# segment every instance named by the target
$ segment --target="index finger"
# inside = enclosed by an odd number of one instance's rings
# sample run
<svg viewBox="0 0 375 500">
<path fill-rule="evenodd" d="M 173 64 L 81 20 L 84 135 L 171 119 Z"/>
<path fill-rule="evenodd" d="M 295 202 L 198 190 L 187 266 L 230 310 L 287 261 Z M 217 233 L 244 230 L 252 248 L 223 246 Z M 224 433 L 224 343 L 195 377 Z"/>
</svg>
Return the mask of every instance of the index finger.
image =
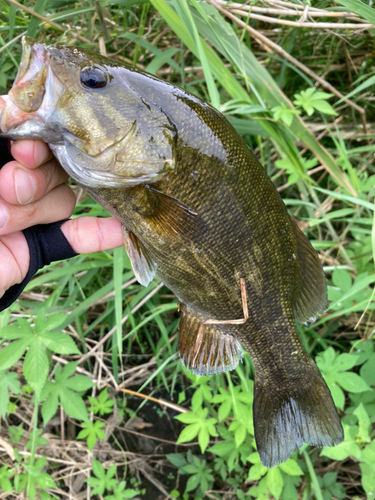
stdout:
<svg viewBox="0 0 375 500">
<path fill-rule="evenodd" d="M 53 158 L 52 152 L 46 143 L 40 140 L 17 140 L 12 144 L 11 149 L 11 153 L 14 159 L 20 163 L 27 168 L 34 169 L 44 164 Z"/>
</svg>

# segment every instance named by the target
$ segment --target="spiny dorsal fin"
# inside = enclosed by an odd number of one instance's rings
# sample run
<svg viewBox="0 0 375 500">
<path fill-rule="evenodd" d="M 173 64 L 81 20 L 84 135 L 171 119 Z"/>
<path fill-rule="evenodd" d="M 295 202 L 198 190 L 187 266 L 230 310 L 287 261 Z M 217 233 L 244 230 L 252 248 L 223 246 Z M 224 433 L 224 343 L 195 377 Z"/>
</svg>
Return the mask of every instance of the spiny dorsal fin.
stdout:
<svg viewBox="0 0 375 500">
<path fill-rule="evenodd" d="M 125 226 L 122 226 L 122 231 L 125 248 L 131 262 L 135 277 L 140 284 L 147 287 L 155 275 L 157 268 L 157 264 L 151 259 L 143 245 L 136 235 L 128 230 Z"/>
<path fill-rule="evenodd" d="M 206 325 L 204 329 L 203 338 L 196 347 L 196 344 L 199 327 L 202 320 L 197 317 L 183 304 L 179 327 L 180 331 L 179 343 L 178 347 L 181 361 L 185 367 L 196 375 L 203 376 L 211 375 L 233 370 L 239 363 L 243 356 L 241 345 L 232 335 L 222 333 L 213 325 Z"/>
<path fill-rule="evenodd" d="M 297 257 L 300 263 L 301 277 L 301 282 L 298 297 L 294 305 L 294 315 L 296 320 L 303 323 L 307 321 L 313 322 L 319 314 L 321 314 L 327 308 L 327 292 L 326 281 L 324 273 L 317 254 L 309 241 L 299 228 L 294 220 L 292 220 L 297 243 Z"/>
<path fill-rule="evenodd" d="M 194 210 L 179 200 L 171 196 L 161 192 L 150 186 L 146 186 L 150 193 L 155 199 L 156 208 L 149 217 L 164 233 L 168 233 L 171 237 L 176 237 L 190 241 L 193 236 L 205 230 L 205 225 L 203 221 Z"/>
</svg>

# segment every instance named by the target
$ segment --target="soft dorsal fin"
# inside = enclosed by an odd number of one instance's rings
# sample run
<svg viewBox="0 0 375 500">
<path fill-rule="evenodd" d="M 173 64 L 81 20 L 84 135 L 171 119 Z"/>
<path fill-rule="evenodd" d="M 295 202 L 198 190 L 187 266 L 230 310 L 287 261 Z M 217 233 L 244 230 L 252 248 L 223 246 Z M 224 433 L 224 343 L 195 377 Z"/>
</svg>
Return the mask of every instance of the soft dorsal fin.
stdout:
<svg viewBox="0 0 375 500">
<path fill-rule="evenodd" d="M 181 361 L 185 367 L 196 375 L 203 376 L 211 375 L 233 370 L 239 363 L 244 355 L 240 344 L 232 335 L 220 332 L 215 326 L 207 324 L 204 329 L 203 337 L 196 346 L 199 327 L 202 321 L 189 310 L 184 304 L 181 309 L 182 311 L 179 327 L 180 331 L 179 343 L 178 347 Z"/>
<path fill-rule="evenodd" d="M 300 263 L 301 277 L 300 290 L 296 301 L 294 305 L 294 315 L 296 320 L 303 323 L 307 321 L 313 322 L 319 314 L 320 314 L 327 308 L 327 289 L 325 276 L 319 259 L 317 254 L 309 241 L 299 228 L 293 218 L 292 221 L 297 243 L 297 257 Z"/>
<path fill-rule="evenodd" d="M 148 254 L 144 246 L 134 233 L 130 232 L 125 226 L 122 226 L 122 231 L 125 248 L 131 262 L 135 277 L 140 284 L 147 287 L 154 277 L 157 269 L 157 265 Z"/>
</svg>

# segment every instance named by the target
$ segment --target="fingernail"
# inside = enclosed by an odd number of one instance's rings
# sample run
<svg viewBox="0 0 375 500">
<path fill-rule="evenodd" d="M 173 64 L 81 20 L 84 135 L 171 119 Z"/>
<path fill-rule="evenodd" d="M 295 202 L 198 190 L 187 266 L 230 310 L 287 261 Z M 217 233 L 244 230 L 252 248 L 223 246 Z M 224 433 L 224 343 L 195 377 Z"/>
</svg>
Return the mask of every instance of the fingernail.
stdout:
<svg viewBox="0 0 375 500">
<path fill-rule="evenodd" d="M 9 218 L 9 214 L 7 209 L 2 205 L 0 203 L 0 229 L 1 229 L 6 226 L 7 223 Z"/>
<path fill-rule="evenodd" d="M 26 172 L 22 168 L 17 168 L 14 173 L 15 185 L 16 196 L 19 204 L 23 205 L 28 203 L 32 201 L 34 196 L 35 190 L 35 184 L 33 178 Z"/>
</svg>

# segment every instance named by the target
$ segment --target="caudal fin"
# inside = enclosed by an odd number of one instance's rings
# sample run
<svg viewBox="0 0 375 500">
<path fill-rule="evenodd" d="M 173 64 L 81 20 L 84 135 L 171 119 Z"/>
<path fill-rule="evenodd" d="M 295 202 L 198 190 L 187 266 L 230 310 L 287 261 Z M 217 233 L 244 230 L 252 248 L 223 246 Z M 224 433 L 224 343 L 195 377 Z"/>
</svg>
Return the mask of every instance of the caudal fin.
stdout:
<svg viewBox="0 0 375 500">
<path fill-rule="evenodd" d="M 262 464 L 266 467 L 273 467 L 289 459 L 292 454 L 305 442 L 311 445 L 320 447 L 338 445 L 343 439 L 343 430 L 330 393 L 315 363 L 311 359 L 311 363 L 306 366 L 307 373 L 301 373 L 301 377 L 297 380 L 288 377 L 286 380 L 278 379 L 255 378 L 254 398 L 254 425 L 257 447 Z"/>
</svg>

